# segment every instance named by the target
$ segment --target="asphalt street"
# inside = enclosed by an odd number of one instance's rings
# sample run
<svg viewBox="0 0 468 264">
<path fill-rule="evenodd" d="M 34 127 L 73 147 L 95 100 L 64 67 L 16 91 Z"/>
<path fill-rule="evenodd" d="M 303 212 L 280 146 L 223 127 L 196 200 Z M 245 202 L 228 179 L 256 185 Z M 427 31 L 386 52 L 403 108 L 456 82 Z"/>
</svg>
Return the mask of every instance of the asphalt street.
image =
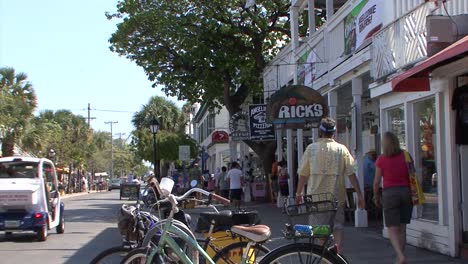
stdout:
<svg viewBox="0 0 468 264">
<path fill-rule="evenodd" d="M 118 209 L 123 202 L 119 200 L 118 191 L 95 193 L 71 197 L 64 199 L 65 207 L 65 215 L 66 229 L 64 234 L 58 234 L 52 229 L 46 242 L 37 242 L 34 233 L 15 233 L 10 237 L 5 237 L 4 233 L 0 232 L 0 263 L 5 264 L 27 263 L 32 264 L 41 264 L 45 263 L 50 264 L 62 263 L 69 264 L 79 264 L 88 263 L 96 255 L 100 252 L 110 247 L 120 245 L 121 239 L 117 229 L 117 215 Z"/>
</svg>

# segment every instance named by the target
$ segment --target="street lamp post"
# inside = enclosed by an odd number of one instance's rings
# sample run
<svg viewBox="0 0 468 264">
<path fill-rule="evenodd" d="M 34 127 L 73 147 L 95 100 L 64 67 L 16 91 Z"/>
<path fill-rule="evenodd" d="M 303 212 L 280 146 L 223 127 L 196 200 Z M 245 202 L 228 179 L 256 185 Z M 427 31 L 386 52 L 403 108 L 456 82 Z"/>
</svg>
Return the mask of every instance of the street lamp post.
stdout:
<svg viewBox="0 0 468 264">
<path fill-rule="evenodd" d="M 160 124 L 158 120 L 155 118 L 151 121 L 150 129 L 153 135 L 153 147 L 154 165 L 154 172 L 155 176 L 159 181 L 159 167 L 157 166 L 157 162 L 156 143 L 156 135 L 159 129 Z"/>
<path fill-rule="evenodd" d="M 51 159 L 55 166 L 55 159 L 56 153 L 54 149 L 50 149 L 49 154 L 49 158 Z"/>
</svg>

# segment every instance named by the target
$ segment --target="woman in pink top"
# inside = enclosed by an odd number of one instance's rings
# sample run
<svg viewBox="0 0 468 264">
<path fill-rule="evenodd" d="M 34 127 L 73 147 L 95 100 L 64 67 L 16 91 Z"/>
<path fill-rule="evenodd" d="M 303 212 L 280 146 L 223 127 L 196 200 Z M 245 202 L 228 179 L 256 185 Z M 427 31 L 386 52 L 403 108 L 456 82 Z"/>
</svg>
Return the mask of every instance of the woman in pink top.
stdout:
<svg viewBox="0 0 468 264">
<path fill-rule="evenodd" d="M 406 225 L 410 223 L 412 212 L 412 203 L 409 182 L 408 164 L 405 160 L 404 152 L 400 147 L 399 139 L 392 132 L 386 132 L 383 136 L 382 146 L 383 150 L 383 154 L 376 160 L 376 171 L 374 181 L 374 202 L 376 206 L 380 206 L 380 196 L 379 189 L 382 176 L 383 178 L 383 184 L 382 203 L 384 214 L 385 224 L 388 229 L 390 239 L 397 256 L 397 263 L 401 264 L 406 263 L 404 253 L 406 242 Z"/>
</svg>

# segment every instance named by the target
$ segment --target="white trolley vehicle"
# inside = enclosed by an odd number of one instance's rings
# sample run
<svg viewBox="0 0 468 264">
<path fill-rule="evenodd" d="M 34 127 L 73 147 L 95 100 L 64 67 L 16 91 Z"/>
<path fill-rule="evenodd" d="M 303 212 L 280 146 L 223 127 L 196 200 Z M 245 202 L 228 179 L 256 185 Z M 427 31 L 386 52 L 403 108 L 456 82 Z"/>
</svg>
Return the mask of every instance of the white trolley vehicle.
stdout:
<svg viewBox="0 0 468 264">
<path fill-rule="evenodd" d="M 32 231 L 36 233 L 39 241 L 46 241 L 49 230 L 55 228 L 58 234 L 64 233 L 65 229 L 64 216 L 64 205 L 60 197 L 58 190 L 58 183 L 56 171 L 53 162 L 47 159 L 39 158 L 13 156 L 9 157 L 0 158 L 0 232 L 4 231 L 6 235 L 10 235 L 14 232 Z"/>
</svg>

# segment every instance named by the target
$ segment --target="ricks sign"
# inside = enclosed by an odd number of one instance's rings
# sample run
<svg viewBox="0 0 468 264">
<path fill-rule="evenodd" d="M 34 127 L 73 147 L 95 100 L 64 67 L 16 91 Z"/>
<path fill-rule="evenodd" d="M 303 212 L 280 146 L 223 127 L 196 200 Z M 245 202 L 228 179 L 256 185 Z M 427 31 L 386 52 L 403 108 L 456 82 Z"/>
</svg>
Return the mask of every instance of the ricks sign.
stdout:
<svg viewBox="0 0 468 264">
<path fill-rule="evenodd" d="M 323 117 L 328 116 L 328 107 L 324 97 L 318 92 L 310 87 L 299 85 L 293 85 L 281 89 L 272 95 L 267 106 L 267 113 L 268 121 L 274 124 L 278 127 L 297 128 L 317 127 Z"/>
</svg>

